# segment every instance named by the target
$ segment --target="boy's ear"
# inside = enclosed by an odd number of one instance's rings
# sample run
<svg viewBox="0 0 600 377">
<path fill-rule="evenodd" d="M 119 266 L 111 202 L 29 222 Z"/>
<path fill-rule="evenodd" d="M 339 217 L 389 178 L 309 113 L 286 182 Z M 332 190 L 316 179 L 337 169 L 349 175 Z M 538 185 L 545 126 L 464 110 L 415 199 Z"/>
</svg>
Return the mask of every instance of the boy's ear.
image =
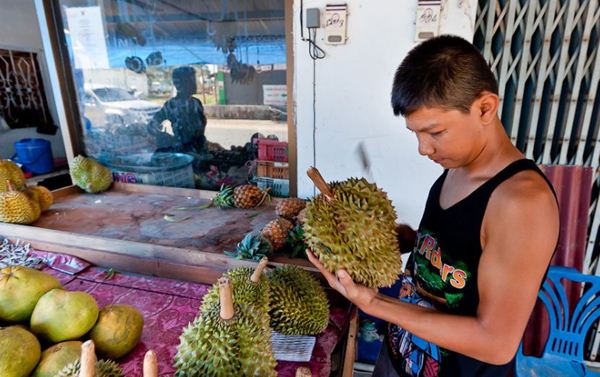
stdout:
<svg viewBox="0 0 600 377">
<path fill-rule="evenodd" d="M 496 117 L 499 105 L 499 98 L 496 94 L 488 92 L 484 92 L 477 100 L 478 104 L 478 109 L 482 122 L 486 124 L 491 123 L 494 119 Z"/>
</svg>

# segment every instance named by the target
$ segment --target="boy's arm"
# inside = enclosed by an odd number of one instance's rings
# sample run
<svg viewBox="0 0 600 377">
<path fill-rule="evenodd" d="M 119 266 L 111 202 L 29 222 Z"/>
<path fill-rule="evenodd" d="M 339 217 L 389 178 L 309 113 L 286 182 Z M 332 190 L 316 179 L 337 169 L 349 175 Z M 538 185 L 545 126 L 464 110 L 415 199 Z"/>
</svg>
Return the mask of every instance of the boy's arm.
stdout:
<svg viewBox="0 0 600 377">
<path fill-rule="evenodd" d="M 339 291 L 366 313 L 395 324 L 424 339 L 444 348 L 493 364 L 503 364 L 513 359 L 536 299 L 539 286 L 555 247 L 558 235 L 558 210 L 554 197 L 541 178 L 521 180 L 506 187 L 500 186 L 493 195 L 487 208 L 483 226 L 482 239 L 483 251 L 478 271 L 478 279 L 480 300 L 477 315 L 473 317 L 447 314 L 403 302 L 377 294 L 375 290 L 355 284 L 344 270 L 338 271 L 337 277 L 325 270 L 313 254 L 309 254 L 310 259 L 322 272 L 332 287 Z"/>
</svg>

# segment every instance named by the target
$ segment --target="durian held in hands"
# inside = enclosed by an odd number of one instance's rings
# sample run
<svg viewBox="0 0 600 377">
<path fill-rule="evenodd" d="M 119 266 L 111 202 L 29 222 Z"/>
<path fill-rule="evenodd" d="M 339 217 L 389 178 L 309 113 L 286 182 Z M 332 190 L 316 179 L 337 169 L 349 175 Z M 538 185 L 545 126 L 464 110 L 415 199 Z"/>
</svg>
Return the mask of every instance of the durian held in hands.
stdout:
<svg viewBox="0 0 600 377">
<path fill-rule="evenodd" d="M 330 271 L 334 272 L 340 269 L 345 269 L 355 282 L 370 287 L 378 287 L 391 286 L 397 279 L 402 267 L 396 231 L 396 213 L 386 193 L 365 179 L 350 178 L 344 181 L 327 184 L 316 169 L 311 167 L 307 173 L 321 193 L 313 198 L 307 206 L 303 226 L 307 243 L 324 266 Z"/>
<path fill-rule="evenodd" d="M 106 167 L 102 165 L 93 159 L 81 156 L 77 156 L 71 161 L 69 171 L 74 185 L 79 187 L 89 193 L 99 193 L 107 190 L 112 185 L 112 172 Z"/>
<path fill-rule="evenodd" d="M 275 366 L 276 362 L 273 356 L 271 346 L 271 335 L 268 325 L 269 318 L 258 306 L 234 303 L 231 284 L 229 278 L 220 278 L 219 283 L 219 303 L 208 305 L 196 319 L 185 328 L 181 336 L 174 362 L 175 370 L 174 377 L 207 376 L 215 377 L 246 376 L 276 376 Z"/>
</svg>

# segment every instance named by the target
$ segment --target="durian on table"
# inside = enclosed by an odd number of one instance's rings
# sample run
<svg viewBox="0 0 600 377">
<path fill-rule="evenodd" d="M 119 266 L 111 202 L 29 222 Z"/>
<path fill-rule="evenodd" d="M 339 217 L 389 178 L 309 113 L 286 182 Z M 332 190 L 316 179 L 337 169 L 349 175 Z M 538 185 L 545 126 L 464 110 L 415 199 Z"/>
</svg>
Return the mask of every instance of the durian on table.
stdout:
<svg viewBox="0 0 600 377">
<path fill-rule="evenodd" d="M 92 158 L 88 158 L 78 155 L 71 162 L 69 166 L 70 175 L 74 184 L 89 193 L 97 193 L 105 191 L 112 185 L 112 171 Z"/>
<path fill-rule="evenodd" d="M 286 335 L 316 335 L 325 330 L 329 321 L 329 306 L 326 294 L 319 282 L 306 271 L 294 266 L 280 266 L 269 273 L 269 280 L 272 299 L 270 305 L 270 319 L 273 330 Z"/>
<path fill-rule="evenodd" d="M 268 279 L 263 272 L 268 263 L 268 258 L 265 257 L 260 260 L 255 269 L 248 267 L 242 267 L 231 270 L 222 276 L 229 279 L 231 283 L 233 291 L 233 302 L 238 304 L 247 305 L 253 305 L 262 310 L 265 315 L 268 315 L 270 299 L 270 288 Z M 208 293 L 204 295 L 200 310 L 203 312 L 213 306 L 219 304 L 219 284 L 217 281 L 213 286 Z"/>
<path fill-rule="evenodd" d="M 402 267 L 396 231 L 396 214 L 392 204 L 385 192 L 365 179 L 350 178 L 341 182 L 332 182 L 329 186 L 323 179 L 317 169 L 310 167 L 307 173 L 322 193 L 313 198 L 307 206 L 303 223 L 306 242 L 325 267 L 333 272 L 343 268 L 347 271 L 355 282 L 370 287 L 378 287 L 391 286 L 397 279 Z"/>
<path fill-rule="evenodd" d="M 13 162 L 9 160 L 4 160 L 0 159 L 0 192 L 4 192 L 9 191 L 9 188 L 7 182 L 10 182 L 15 190 L 23 190 L 26 185 L 26 179 L 23 172 L 18 165 Z"/>
<path fill-rule="evenodd" d="M 0 192 L 0 222 L 20 224 L 30 224 L 38 220 L 41 213 L 40 203 L 35 199 L 32 200 L 26 193 L 14 189 L 11 181 L 7 181 L 8 192 Z"/>
<path fill-rule="evenodd" d="M 115 362 L 108 360 L 97 360 L 95 353 L 95 346 L 93 340 L 89 340 L 81 345 L 81 358 L 75 362 L 67 365 L 62 369 L 56 377 L 124 377 L 124 374 L 120 367 Z M 148 350 L 145 355 L 143 363 L 143 377 L 158 377 L 158 371 L 157 358 L 154 351 Z"/>
<path fill-rule="evenodd" d="M 218 281 L 219 293 L 219 302 L 212 305 L 203 306 L 203 311 L 196 319 L 185 328 L 181 336 L 174 362 L 176 370 L 174 377 L 193 377 L 208 376 L 212 377 L 249 376 L 276 376 L 275 366 L 276 362 L 272 354 L 271 341 L 271 336 L 268 317 L 259 306 L 240 303 L 234 303 L 230 278 L 223 277 Z"/>
</svg>

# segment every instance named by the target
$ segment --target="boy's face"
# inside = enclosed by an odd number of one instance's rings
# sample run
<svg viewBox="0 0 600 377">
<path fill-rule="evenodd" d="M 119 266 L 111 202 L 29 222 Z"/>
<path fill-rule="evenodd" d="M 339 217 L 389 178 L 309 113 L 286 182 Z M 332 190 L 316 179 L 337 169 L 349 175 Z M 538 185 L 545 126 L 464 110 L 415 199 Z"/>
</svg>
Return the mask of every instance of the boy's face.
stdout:
<svg viewBox="0 0 600 377">
<path fill-rule="evenodd" d="M 446 169 L 464 167 L 477 157 L 485 145 L 483 130 L 484 126 L 475 102 L 468 114 L 457 110 L 448 110 L 436 107 L 432 108 L 423 107 L 412 113 L 406 117 L 407 128 L 417 135 L 420 155 L 426 156 Z"/>
</svg>

